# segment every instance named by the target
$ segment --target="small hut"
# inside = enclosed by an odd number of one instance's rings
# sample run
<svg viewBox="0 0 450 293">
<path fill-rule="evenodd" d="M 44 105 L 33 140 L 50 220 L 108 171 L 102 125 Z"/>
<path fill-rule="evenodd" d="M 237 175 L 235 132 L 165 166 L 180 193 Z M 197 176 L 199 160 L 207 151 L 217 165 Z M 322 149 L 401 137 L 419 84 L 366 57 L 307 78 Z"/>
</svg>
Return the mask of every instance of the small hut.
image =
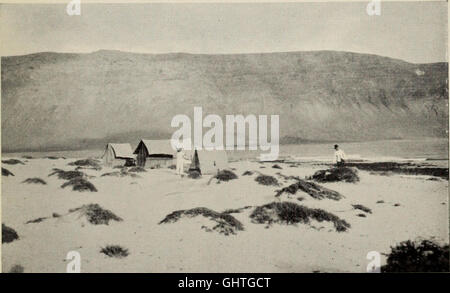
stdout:
<svg viewBox="0 0 450 293">
<path fill-rule="evenodd" d="M 105 151 L 102 157 L 104 165 L 112 167 L 119 166 L 132 165 L 134 161 L 135 157 L 132 152 L 131 144 L 107 143 Z"/>
<path fill-rule="evenodd" d="M 174 158 L 175 152 L 172 148 L 170 140 L 148 140 L 142 139 L 133 153 L 137 156 L 137 166 L 149 168 L 156 168 L 167 167 L 174 164 Z"/>
</svg>

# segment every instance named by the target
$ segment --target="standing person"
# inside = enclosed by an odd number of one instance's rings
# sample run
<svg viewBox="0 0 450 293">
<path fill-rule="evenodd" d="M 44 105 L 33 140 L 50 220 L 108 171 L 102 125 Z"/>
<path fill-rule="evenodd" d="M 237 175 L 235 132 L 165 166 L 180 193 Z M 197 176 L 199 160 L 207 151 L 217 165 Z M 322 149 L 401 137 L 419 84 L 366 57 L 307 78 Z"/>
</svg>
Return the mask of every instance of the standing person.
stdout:
<svg viewBox="0 0 450 293">
<path fill-rule="evenodd" d="M 176 174 L 181 175 L 184 173 L 184 162 L 185 158 L 184 152 L 182 148 L 177 148 L 176 161 Z"/>
<path fill-rule="evenodd" d="M 344 166 L 346 158 L 346 156 L 343 150 L 339 149 L 339 147 L 336 143 L 334 146 L 335 151 L 334 160 L 337 166 L 339 167 Z"/>
</svg>

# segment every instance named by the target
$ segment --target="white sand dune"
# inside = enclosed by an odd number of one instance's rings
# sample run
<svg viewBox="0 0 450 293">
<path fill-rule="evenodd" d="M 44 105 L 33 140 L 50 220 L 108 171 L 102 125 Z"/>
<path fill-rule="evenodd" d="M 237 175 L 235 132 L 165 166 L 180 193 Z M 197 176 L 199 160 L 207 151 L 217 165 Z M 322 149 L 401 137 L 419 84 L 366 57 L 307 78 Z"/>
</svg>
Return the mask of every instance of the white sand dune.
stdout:
<svg viewBox="0 0 450 293">
<path fill-rule="evenodd" d="M 260 163 L 242 161 L 229 164 L 240 178 L 218 184 L 213 180 L 208 186 L 209 175 L 197 180 L 176 176 L 174 170 L 166 169 L 149 170 L 145 173 L 139 173 L 140 178 L 99 176 L 118 169 L 81 170 L 95 177 L 90 179 L 99 192 L 79 192 L 60 187 L 65 181 L 54 176 L 48 177 L 53 167 L 73 171 L 73 166 L 67 165 L 72 159 L 30 159 L 23 165 L 3 165 L 16 176 L 2 177 L 2 221 L 17 231 L 20 239 L 2 246 L 3 272 L 17 264 L 22 265 L 26 272 L 65 272 L 67 263 L 65 259 L 68 252 L 74 250 L 81 254 L 81 272 L 355 272 L 365 272 L 368 261 L 365 257 L 369 251 L 390 252 L 390 246 L 404 240 L 422 238 L 433 238 L 442 243 L 448 243 L 448 181 L 428 181 L 426 176 L 379 176 L 360 171 L 360 183 L 328 183 L 323 185 L 344 195 L 344 199 L 337 201 L 327 199 L 317 200 L 300 191 L 293 195 L 284 194 L 278 199 L 274 197 L 277 187 L 263 186 L 254 181 L 255 176 L 241 176 L 245 170 L 255 170 L 271 176 L 280 171 L 283 175 L 308 176 L 320 167 L 308 164 L 292 167 L 282 163 L 283 170 L 273 169 L 268 162 L 263 170 Z M 244 225 L 244 231 L 237 231 L 236 235 L 226 236 L 215 231 L 207 232 L 202 226 L 212 227 L 214 223 L 202 217 L 184 218 L 175 223 L 157 224 L 168 214 L 176 210 L 204 207 L 220 212 L 227 209 L 262 205 L 276 200 L 291 201 L 313 208 L 320 208 L 337 215 L 352 225 L 347 232 L 337 233 L 330 222 L 292 225 L 275 224 L 268 228 L 263 224 L 252 223 L 249 218 L 252 208 L 232 215 Z M 68 210 L 90 203 L 96 203 L 123 218 L 121 222 L 112 222 L 108 225 L 93 225 L 75 213 L 68 214 Z M 100 248 L 110 244 L 123 246 L 129 250 L 130 255 L 120 259 L 108 257 L 100 252 Z M 361 204 L 373 210 L 365 218 L 356 216 L 361 212 L 352 208 L 351 204 Z M 29 177 L 41 177 L 48 185 L 20 183 Z M 50 217 L 39 223 L 24 224 L 39 217 Z M 284 186 L 293 183 L 277 177 Z M 59 213 L 62 217 L 52 218 L 52 213 Z M 303 201 L 298 201 L 296 197 L 304 197 Z"/>
</svg>

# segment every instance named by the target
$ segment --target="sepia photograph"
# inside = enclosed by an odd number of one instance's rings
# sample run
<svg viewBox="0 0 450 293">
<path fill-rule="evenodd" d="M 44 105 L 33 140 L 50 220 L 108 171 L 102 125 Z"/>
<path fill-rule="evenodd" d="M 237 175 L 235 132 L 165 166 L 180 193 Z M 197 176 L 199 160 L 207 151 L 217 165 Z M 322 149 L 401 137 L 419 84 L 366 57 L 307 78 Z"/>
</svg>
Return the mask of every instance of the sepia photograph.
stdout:
<svg viewBox="0 0 450 293">
<path fill-rule="evenodd" d="M 7 273 L 347 273 L 449 272 L 449 184 L 448 1 L 404 1 L 228 3 L 219 2 L 109 3 L 69 0 L 56 3 L 0 3 L 1 103 L 1 220 L 2 224 L 1 271 Z M 219 282 L 182 278 L 175 284 L 179 287 L 269 287 L 269 278 L 238 280 L 226 278 Z"/>
</svg>

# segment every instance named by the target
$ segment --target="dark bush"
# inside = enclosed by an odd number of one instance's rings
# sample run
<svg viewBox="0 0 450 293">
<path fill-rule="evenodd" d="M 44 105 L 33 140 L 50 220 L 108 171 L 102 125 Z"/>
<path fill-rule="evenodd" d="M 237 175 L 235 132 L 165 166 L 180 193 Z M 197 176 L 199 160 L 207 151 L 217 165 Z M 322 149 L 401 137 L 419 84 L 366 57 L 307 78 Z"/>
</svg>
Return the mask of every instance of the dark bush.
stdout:
<svg viewBox="0 0 450 293">
<path fill-rule="evenodd" d="M 204 207 L 200 207 L 187 210 L 181 210 L 175 211 L 165 217 L 159 224 L 172 223 L 176 222 L 180 219 L 185 216 L 191 218 L 200 215 L 209 219 L 217 223 L 217 225 L 213 227 L 213 230 L 216 230 L 220 233 L 227 235 L 232 234 L 236 234 L 236 231 L 244 230 L 242 223 L 240 222 L 231 215 L 227 213 L 219 213 Z"/>
<path fill-rule="evenodd" d="M 387 264 L 381 267 L 381 272 L 449 272 L 449 245 L 442 246 L 430 240 L 423 240 L 420 242 L 414 242 L 409 240 L 398 243 L 395 247 L 391 247 L 391 251 L 387 257 Z"/>
<path fill-rule="evenodd" d="M 2 167 L 2 176 L 15 176 L 14 174 L 5 168 Z"/>
<path fill-rule="evenodd" d="M 338 168 L 333 168 L 326 170 L 320 170 L 314 173 L 312 177 L 312 179 L 316 181 L 321 183 L 328 182 L 348 182 L 352 183 L 357 182 L 359 181 L 359 177 L 356 169 L 349 168 L 345 167 L 336 167 Z"/>
<path fill-rule="evenodd" d="M 236 174 L 233 172 L 229 170 L 221 170 L 213 177 L 221 181 L 227 181 L 231 180 L 236 179 L 238 178 Z"/>
<path fill-rule="evenodd" d="M 29 178 L 23 181 L 22 183 L 35 184 L 40 184 L 45 185 L 47 184 L 44 180 L 40 178 L 35 177 L 33 178 Z"/>
<path fill-rule="evenodd" d="M 20 164 L 25 165 L 25 163 L 19 160 L 15 159 L 10 159 L 6 160 L 2 160 L 2 163 L 7 164 L 13 165 Z"/>
<path fill-rule="evenodd" d="M 351 206 L 355 209 L 357 209 L 363 211 L 367 213 L 370 213 L 371 215 L 372 211 L 371 209 L 360 204 L 355 204 Z"/>
<path fill-rule="evenodd" d="M 195 170 L 189 170 L 188 173 L 188 178 L 197 179 L 201 177 L 201 173 L 199 171 Z"/>
<path fill-rule="evenodd" d="M 313 209 L 290 202 L 273 202 L 262 206 L 256 207 L 250 216 L 253 222 L 261 224 L 264 223 L 268 224 L 277 223 L 295 224 L 297 223 L 310 224 L 310 218 L 320 222 L 327 221 L 333 223 L 336 231 L 341 232 L 345 231 L 350 228 L 350 224 L 335 215 L 320 209 Z"/>
<path fill-rule="evenodd" d="M 125 257 L 129 255 L 128 249 L 122 247 L 117 245 L 109 245 L 101 249 L 100 252 L 110 257 L 121 258 Z"/>
<path fill-rule="evenodd" d="M 282 169 L 282 167 L 277 164 L 276 164 L 272 166 L 272 168 L 277 169 Z"/>
<path fill-rule="evenodd" d="M 262 175 L 258 175 L 255 179 L 255 181 L 262 185 L 266 185 L 279 186 L 279 182 L 278 181 L 275 177 L 267 175 L 266 175 L 260 174 Z"/>
<path fill-rule="evenodd" d="M 339 193 L 335 191 L 326 188 L 312 182 L 305 181 L 297 178 L 297 182 L 288 186 L 277 191 L 276 197 L 280 196 L 282 193 L 286 193 L 295 194 L 299 190 L 304 191 L 312 197 L 316 199 L 321 199 L 326 198 L 334 200 L 339 200 L 344 197 Z"/>
<path fill-rule="evenodd" d="M 14 241 L 15 240 L 19 239 L 19 237 L 16 231 L 13 229 L 9 227 L 4 224 L 2 224 L 2 243 L 9 243 Z"/>
<path fill-rule="evenodd" d="M 104 209 L 97 204 L 89 204 L 73 209 L 69 210 L 70 213 L 77 212 L 82 216 L 86 217 L 89 223 L 96 225 L 104 224 L 108 226 L 110 221 L 122 221 L 122 219 L 109 210 Z"/>
<path fill-rule="evenodd" d="M 249 176 L 253 175 L 253 171 L 246 171 L 241 175 L 244 176 Z"/>
<path fill-rule="evenodd" d="M 69 180 L 72 179 L 85 177 L 86 174 L 80 171 L 65 171 L 57 168 L 53 168 L 53 172 L 48 175 L 49 177 L 54 175 L 56 174 L 59 179 Z"/>
<path fill-rule="evenodd" d="M 90 182 L 82 178 L 75 178 L 61 185 L 61 188 L 64 188 L 68 186 L 72 186 L 72 190 L 74 191 L 78 191 L 82 192 L 87 191 L 93 192 L 97 192 L 97 190 L 94 185 Z"/>
</svg>

